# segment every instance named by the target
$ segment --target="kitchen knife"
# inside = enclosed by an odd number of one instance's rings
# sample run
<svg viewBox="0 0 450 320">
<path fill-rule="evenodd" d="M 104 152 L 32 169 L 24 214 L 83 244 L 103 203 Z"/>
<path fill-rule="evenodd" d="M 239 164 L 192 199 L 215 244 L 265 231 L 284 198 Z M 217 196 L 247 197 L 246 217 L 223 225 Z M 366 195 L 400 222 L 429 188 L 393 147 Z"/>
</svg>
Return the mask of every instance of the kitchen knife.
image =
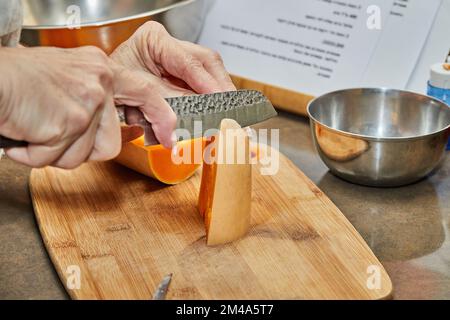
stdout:
<svg viewBox="0 0 450 320">
<path fill-rule="evenodd" d="M 232 119 L 239 123 L 242 127 L 247 127 L 264 121 L 276 116 L 277 114 L 274 108 L 270 102 L 261 92 L 250 90 L 242 90 L 238 91 L 220 93 L 205 95 L 198 95 L 167 99 L 173 109 L 178 117 L 177 128 L 187 130 L 190 134 L 192 138 L 202 137 L 209 129 L 218 129 L 223 119 Z"/>
<path fill-rule="evenodd" d="M 177 116 L 177 129 L 184 129 L 184 132 L 189 134 L 190 139 L 202 137 L 209 129 L 219 129 L 222 119 L 232 119 L 238 122 L 243 128 L 252 125 L 262 122 L 276 116 L 277 114 L 270 101 L 260 92 L 252 90 L 238 90 L 240 91 L 225 92 L 212 94 L 187 96 L 165 99 L 174 111 Z M 144 122 L 139 123 L 144 129 L 145 145 L 153 145 L 158 143 L 151 128 L 151 124 L 144 120 Z M 0 148 L 22 147 L 28 144 L 22 141 L 17 141 L 6 138 L 0 136 Z M 124 112 L 119 112 L 119 117 L 122 122 L 126 121 Z"/>
<path fill-rule="evenodd" d="M 170 284 L 172 280 L 173 274 L 168 274 L 170 275 L 165 276 L 155 292 L 153 298 L 153 300 L 166 300 L 166 298 Z"/>
</svg>

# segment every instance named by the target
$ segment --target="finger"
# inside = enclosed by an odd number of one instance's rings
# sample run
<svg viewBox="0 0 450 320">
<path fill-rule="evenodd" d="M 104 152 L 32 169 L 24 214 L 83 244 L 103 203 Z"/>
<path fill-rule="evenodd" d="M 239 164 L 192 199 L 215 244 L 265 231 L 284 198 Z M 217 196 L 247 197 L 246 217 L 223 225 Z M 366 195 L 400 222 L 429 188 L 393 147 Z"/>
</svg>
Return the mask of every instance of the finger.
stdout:
<svg viewBox="0 0 450 320">
<path fill-rule="evenodd" d="M 182 46 L 186 48 L 186 50 L 194 53 L 199 59 L 202 63 L 206 71 L 209 72 L 219 85 L 222 91 L 235 91 L 236 88 L 232 81 L 230 76 L 225 67 L 222 57 L 218 53 L 211 50 L 195 44 L 188 42 L 181 42 Z"/>
<path fill-rule="evenodd" d="M 214 78 L 205 68 L 201 62 L 201 61 L 197 59 L 189 54 L 180 54 L 182 55 L 177 61 L 175 56 L 174 59 L 174 66 L 172 70 L 171 74 L 179 78 L 185 82 L 197 93 L 202 94 L 206 94 L 219 92 L 223 91 L 220 85 Z"/>
<path fill-rule="evenodd" d="M 8 157 L 17 162 L 21 163 L 30 167 L 39 168 L 51 165 L 59 159 L 74 141 L 88 129 L 90 121 L 83 112 L 79 112 L 79 104 L 66 105 L 68 112 L 73 111 L 74 115 L 67 117 L 72 120 L 67 123 L 67 127 L 71 127 L 71 129 L 58 127 L 46 128 L 54 133 L 48 141 L 33 141 L 32 137 L 25 139 L 30 142 L 27 147 L 19 148 L 11 148 L 6 151 Z"/>
<path fill-rule="evenodd" d="M 197 58 L 195 54 L 186 49 L 180 41 L 172 37 L 162 26 L 153 31 L 155 32 L 149 34 L 149 38 L 147 42 L 148 51 L 152 58 L 147 59 L 146 64 L 149 69 L 153 66 L 154 60 L 163 67 L 165 71 L 171 75 L 184 81 L 197 93 L 213 93 L 222 91 L 221 87 L 214 77 L 205 69 L 202 62 Z"/>
<path fill-rule="evenodd" d="M 230 76 L 228 72 L 226 70 L 222 62 L 217 61 L 212 58 L 207 58 L 205 62 L 204 63 L 205 68 L 214 78 L 221 87 L 222 91 L 237 91 L 236 87 L 232 81 Z"/>
<path fill-rule="evenodd" d="M 159 95 L 152 95 L 150 92 L 149 98 L 146 104 L 140 108 L 144 115 L 147 121 L 150 122 L 155 135 L 158 140 L 164 147 L 171 149 L 176 141 L 176 137 L 174 135 L 174 131 L 176 126 L 177 118 L 172 109 L 167 102 Z"/>
<path fill-rule="evenodd" d="M 160 78 L 154 75 L 147 72 L 138 71 L 134 71 L 135 75 L 140 78 L 143 83 L 145 82 L 147 86 L 153 87 L 155 91 L 158 91 L 162 97 L 167 98 L 183 96 L 188 95 L 195 94 L 195 92 L 189 88 L 189 86 L 183 81 L 177 78 L 171 76 Z"/>
<path fill-rule="evenodd" d="M 185 52 L 182 48 L 176 48 L 177 53 L 173 55 L 172 60 L 168 65 L 167 70 L 171 75 L 180 79 L 186 83 L 197 93 L 204 94 L 220 92 L 222 89 L 218 82 L 213 77 L 204 67 L 201 61 L 189 53 Z"/>
<path fill-rule="evenodd" d="M 196 92 L 190 88 L 188 84 L 182 80 L 171 75 L 166 75 L 161 78 L 162 83 L 163 81 L 163 86 L 175 87 L 179 93 L 177 96 L 181 96 L 192 95 L 196 94 Z M 163 96 L 166 97 L 173 97 L 171 96 Z"/>
<path fill-rule="evenodd" d="M 93 150 L 88 159 L 90 161 L 106 161 L 115 158 L 120 152 L 122 144 L 121 135 L 120 124 L 113 98 L 113 92 L 111 91 L 108 95 L 96 134 L 94 146 Z"/>
<path fill-rule="evenodd" d="M 166 78 L 158 79 L 159 87 L 161 91 L 161 95 L 165 98 L 179 97 L 184 96 L 193 95 L 197 93 L 188 86 L 185 82 L 180 79 L 170 76 Z"/>
<path fill-rule="evenodd" d="M 148 77 L 138 72 L 134 72 L 124 69 L 118 69 L 116 73 L 114 84 L 115 88 L 115 98 L 118 103 L 137 108 L 143 113 L 145 118 L 152 126 L 158 141 L 166 147 L 171 148 L 173 144 L 172 134 L 176 124 L 176 116 L 172 109 L 160 93 L 161 87 L 155 86 L 153 81 L 149 81 Z M 132 122 L 128 124 L 134 124 Z"/>
<path fill-rule="evenodd" d="M 125 115 L 127 124 L 132 125 L 140 126 L 140 127 L 145 135 L 144 139 L 146 144 L 155 145 L 160 144 L 158 139 L 157 139 L 154 131 L 152 126 L 146 119 L 143 113 L 140 109 L 127 107 L 125 110 Z"/>
<path fill-rule="evenodd" d="M 114 97 L 117 104 L 120 104 L 132 106 L 138 106 L 140 102 L 142 105 L 143 103 L 145 95 L 142 95 L 149 89 L 158 92 L 162 97 L 167 98 L 194 94 L 195 92 L 186 87 L 186 84 L 182 85 L 183 81 L 176 82 L 172 82 L 173 77 L 169 79 L 156 77 L 156 76 L 147 72 L 139 71 L 133 71 L 117 66 L 113 68 L 117 73 L 115 77 L 114 93 Z"/>
<path fill-rule="evenodd" d="M 92 119 L 87 130 L 75 141 L 64 152 L 58 160 L 51 164 L 52 166 L 65 169 L 72 169 L 78 167 L 88 159 L 94 147 L 95 139 L 101 116 L 103 110 L 98 110 Z"/>
<path fill-rule="evenodd" d="M 13 148 L 5 150 L 8 157 L 12 160 L 32 168 L 41 168 L 50 165 L 60 157 L 64 150 L 63 145 L 56 146 L 34 145 L 32 144 L 27 147 L 19 148 Z"/>
</svg>

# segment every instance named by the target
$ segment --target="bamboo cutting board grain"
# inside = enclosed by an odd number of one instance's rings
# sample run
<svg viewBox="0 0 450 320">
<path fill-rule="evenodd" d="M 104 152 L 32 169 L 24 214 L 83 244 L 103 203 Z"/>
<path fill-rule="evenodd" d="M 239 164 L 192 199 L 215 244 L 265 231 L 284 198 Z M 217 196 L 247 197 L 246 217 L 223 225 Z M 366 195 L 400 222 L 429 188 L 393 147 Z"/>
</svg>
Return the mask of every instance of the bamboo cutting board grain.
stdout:
<svg viewBox="0 0 450 320">
<path fill-rule="evenodd" d="M 280 172 L 275 176 L 260 176 L 256 170 L 253 189 L 252 228 L 247 237 L 233 244 L 217 247 L 206 247 L 204 226 L 196 207 L 200 180 L 199 172 L 186 183 L 169 188 L 114 163 L 91 163 L 73 171 L 48 168 L 33 171 L 29 180 L 37 219 L 45 244 L 58 273 L 72 298 L 77 299 L 150 299 L 164 276 L 172 272 L 174 276 L 167 299 L 382 299 L 390 296 L 392 289 L 391 281 L 380 263 L 357 232 L 344 216 L 316 186 L 286 158 L 280 155 Z M 80 286 L 72 289 L 78 273 L 73 273 L 78 267 L 80 271 Z"/>
</svg>

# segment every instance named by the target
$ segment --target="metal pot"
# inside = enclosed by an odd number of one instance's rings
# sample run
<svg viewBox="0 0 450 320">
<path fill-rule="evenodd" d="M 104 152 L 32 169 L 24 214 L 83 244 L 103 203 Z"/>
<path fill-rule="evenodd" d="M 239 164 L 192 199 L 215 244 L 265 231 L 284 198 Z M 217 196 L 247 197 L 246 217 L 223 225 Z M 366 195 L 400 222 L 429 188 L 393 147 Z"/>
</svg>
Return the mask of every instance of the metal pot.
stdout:
<svg viewBox="0 0 450 320">
<path fill-rule="evenodd" d="M 415 182 L 425 177 L 438 167 L 445 154 L 446 146 L 450 133 L 450 108 L 442 102 L 427 96 L 404 91 L 378 88 L 374 89 L 351 89 L 329 93 L 312 101 L 308 107 L 314 142 L 322 159 L 334 174 L 351 182 L 370 186 L 385 187 L 401 186 Z"/>
<path fill-rule="evenodd" d="M 59 0 L 22 0 L 24 11 L 24 21 L 21 42 L 29 46 L 53 46 L 65 48 L 69 48 L 87 45 L 92 45 L 102 48 L 108 55 L 119 45 L 126 40 L 144 23 L 150 20 L 155 20 L 164 24 L 174 36 L 187 40 L 195 41 L 198 36 L 202 26 L 207 4 L 202 0 L 197 1 L 189 0 Z"/>
</svg>

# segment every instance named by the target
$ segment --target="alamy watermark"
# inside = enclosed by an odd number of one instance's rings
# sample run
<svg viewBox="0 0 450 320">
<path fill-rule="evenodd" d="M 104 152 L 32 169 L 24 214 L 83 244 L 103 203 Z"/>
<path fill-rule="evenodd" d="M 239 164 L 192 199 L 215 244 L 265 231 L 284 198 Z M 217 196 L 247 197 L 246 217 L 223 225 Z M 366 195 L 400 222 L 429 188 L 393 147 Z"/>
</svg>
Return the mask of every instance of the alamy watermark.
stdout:
<svg viewBox="0 0 450 320">
<path fill-rule="evenodd" d="M 179 144 L 173 149 L 172 156 L 172 162 L 177 165 L 186 164 L 193 164 L 200 165 L 204 163 L 209 165 L 214 164 L 227 164 L 231 165 L 248 164 L 258 164 L 262 175 L 276 175 L 279 170 L 279 151 L 280 137 L 278 129 L 261 129 L 257 130 L 248 128 L 249 129 L 229 129 L 222 131 L 215 129 L 211 129 L 205 132 L 205 139 L 209 141 L 205 147 L 202 139 L 198 139 L 193 143 Z M 177 129 L 175 133 L 179 139 L 184 141 L 192 139 L 190 131 L 182 129 Z M 202 121 L 195 122 L 195 131 L 201 130 Z M 250 141 L 250 144 L 246 144 L 247 137 Z"/>
<path fill-rule="evenodd" d="M 377 5 L 369 5 L 367 9 L 367 14 L 369 15 L 366 24 L 368 29 L 371 30 L 381 30 L 382 26 L 382 13 L 381 8 Z"/>
<path fill-rule="evenodd" d="M 372 265 L 367 268 L 367 273 L 368 277 L 366 283 L 366 285 L 369 290 L 380 290 L 381 288 L 382 281 L 382 276 L 381 267 L 376 265 Z"/>
<path fill-rule="evenodd" d="M 75 5 L 69 5 L 66 10 L 66 14 L 68 15 L 66 21 L 66 25 L 69 30 L 78 29 L 82 28 L 81 27 L 81 9 L 79 6 Z"/>
<path fill-rule="evenodd" d="M 66 288 L 69 290 L 80 290 L 81 288 L 81 270 L 79 266 L 77 265 L 71 265 L 67 267 L 66 272 Z"/>
</svg>

